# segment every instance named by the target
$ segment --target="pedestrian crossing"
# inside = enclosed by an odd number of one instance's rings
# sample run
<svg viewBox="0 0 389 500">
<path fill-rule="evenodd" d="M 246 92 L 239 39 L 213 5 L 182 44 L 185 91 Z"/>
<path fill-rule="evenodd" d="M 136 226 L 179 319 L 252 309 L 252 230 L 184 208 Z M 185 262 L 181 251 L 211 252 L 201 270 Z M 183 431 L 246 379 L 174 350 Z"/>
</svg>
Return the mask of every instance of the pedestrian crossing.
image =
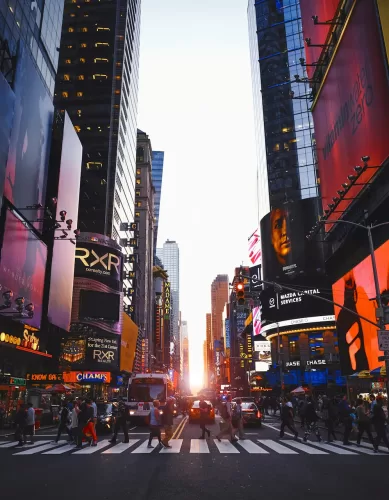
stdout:
<svg viewBox="0 0 389 500">
<path fill-rule="evenodd" d="M 329 444 L 315 441 L 309 442 L 296 441 L 287 438 L 282 440 L 268 439 L 250 439 L 240 440 L 235 444 L 226 439 L 219 440 L 215 439 L 206 440 L 196 439 L 174 439 L 170 441 L 171 448 L 160 448 L 153 440 L 153 448 L 148 448 L 148 440 L 133 438 L 127 443 L 112 444 L 107 438 L 98 442 L 96 446 L 85 446 L 81 449 L 77 449 L 65 441 L 54 442 L 45 440 L 37 441 L 33 444 L 17 447 L 16 441 L 0 443 L 0 451 L 10 450 L 13 456 L 48 455 L 63 455 L 67 454 L 79 456 L 88 455 L 122 455 L 126 453 L 136 455 L 151 454 L 155 455 L 200 454 L 231 454 L 268 455 L 272 454 L 292 456 L 301 455 L 334 455 L 355 456 L 360 455 L 383 456 L 389 457 L 389 452 L 380 446 L 379 453 L 374 453 L 371 443 L 365 443 L 360 447 L 343 445 L 339 440 Z"/>
</svg>

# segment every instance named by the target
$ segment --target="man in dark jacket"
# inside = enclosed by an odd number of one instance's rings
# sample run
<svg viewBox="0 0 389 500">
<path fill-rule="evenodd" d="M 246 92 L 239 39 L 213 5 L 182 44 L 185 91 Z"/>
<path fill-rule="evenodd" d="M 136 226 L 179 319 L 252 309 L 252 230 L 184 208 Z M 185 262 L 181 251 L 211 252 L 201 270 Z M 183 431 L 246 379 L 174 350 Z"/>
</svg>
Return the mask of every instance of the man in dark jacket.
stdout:
<svg viewBox="0 0 389 500">
<path fill-rule="evenodd" d="M 284 437 L 284 430 L 286 426 L 293 432 L 295 440 L 298 440 L 298 432 L 295 427 L 294 422 L 293 404 L 289 401 L 284 401 L 281 411 L 281 419 L 280 438 Z"/>
<path fill-rule="evenodd" d="M 381 397 L 377 397 L 376 402 L 373 408 L 373 423 L 377 434 L 376 437 L 375 447 L 376 445 L 375 451 L 378 451 L 378 448 L 382 439 L 389 450 L 389 441 L 387 436 L 385 427 L 386 417 L 383 407 L 383 401 Z"/>
<path fill-rule="evenodd" d="M 209 417 L 209 405 L 205 402 L 204 397 L 205 396 L 200 396 L 199 408 L 200 410 L 200 429 L 202 430 L 202 434 L 200 438 L 201 439 L 205 439 L 205 433 L 207 433 L 209 438 L 210 436 L 210 430 L 206 428 L 206 423 Z"/>
<path fill-rule="evenodd" d="M 16 427 L 15 436 L 19 441 L 18 445 L 16 446 L 23 446 L 23 438 L 24 430 L 26 426 L 27 416 L 27 412 L 24 404 L 21 404 L 15 416 L 15 422 L 14 420 Z"/>
<path fill-rule="evenodd" d="M 319 442 L 321 442 L 321 437 L 318 425 L 319 418 L 316 412 L 315 405 L 312 397 L 310 395 L 307 400 L 306 411 L 305 409 L 306 429 L 304 435 L 304 441 L 306 442 L 311 433 L 314 432 Z"/>
<path fill-rule="evenodd" d="M 173 447 L 168 443 L 172 437 L 173 433 L 173 420 L 174 400 L 171 398 L 169 398 L 163 411 L 162 420 L 164 427 L 165 432 L 165 436 L 163 440 L 162 439 L 162 444 L 167 448 Z"/>
<path fill-rule="evenodd" d="M 94 415 L 93 408 L 90 400 L 86 400 L 80 405 L 80 410 L 78 414 L 78 421 L 77 444 L 77 448 L 80 449 L 82 448 L 83 431 L 85 426 L 93 419 Z"/>
<path fill-rule="evenodd" d="M 122 398 L 118 403 L 113 403 L 113 416 L 115 417 L 115 421 L 113 437 L 110 441 L 112 444 L 116 443 L 118 431 L 122 428 L 124 435 L 124 443 L 129 443 L 129 438 L 127 421 L 128 417 L 128 408 Z"/>
<path fill-rule="evenodd" d="M 344 430 L 343 443 L 344 445 L 348 445 L 352 444 L 349 440 L 350 435 L 352 430 L 352 419 L 351 415 L 352 411 L 347 399 L 347 396 L 344 396 L 338 407 L 339 409 L 339 416 L 344 426 Z"/>
<path fill-rule="evenodd" d="M 72 441 L 71 436 L 70 429 L 69 431 L 68 424 L 69 426 L 70 413 L 66 403 L 65 401 L 61 410 L 60 415 L 60 420 L 57 435 L 55 442 L 58 443 L 59 440 L 62 432 L 65 430 L 68 434 L 69 442 Z"/>
</svg>

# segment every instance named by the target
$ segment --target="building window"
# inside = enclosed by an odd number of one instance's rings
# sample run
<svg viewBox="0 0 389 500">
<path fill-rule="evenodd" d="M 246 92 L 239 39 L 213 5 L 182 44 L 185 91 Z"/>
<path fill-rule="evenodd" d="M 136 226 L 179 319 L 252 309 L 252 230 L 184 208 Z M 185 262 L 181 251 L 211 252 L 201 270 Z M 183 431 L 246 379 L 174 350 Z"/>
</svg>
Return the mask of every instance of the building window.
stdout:
<svg viewBox="0 0 389 500">
<path fill-rule="evenodd" d="M 135 218 L 139 218 L 140 216 L 140 212 L 136 211 L 135 214 Z"/>
<path fill-rule="evenodd" d="M 64 80 L 66 81 L 70 81 L 70 75 L 68 74 L 64 74 Z"/>
<path fill-rule="evenodd" d="M 72 33 L 73 31 L 74 33 L 74 28 L 73 27 L 69 27 L 68 30 L 68 32 Z"/>
<path fill-rule="evenodd" d="M 291 361 L 299 360 L 300 359 L 299 340 L 299 336 L 297 335 L 295 336 L 289 336 L 289 356 Z"/>
<path fill-rule="evenodd" d="M 121 80 L 121 76 L 118 75 L 116 76 L 115 77 L 116 80 Z"/>
<path fill-rule="evenodd" d="M 69 49 L 72 49 L 73 47 L 73 45 L 67 45 L 68 50 Z"/>
<path fill-rule="evenodd" d="M 66 59 L 65 62 L 65 64 L 71 64 L 71 60 L 70 59 Z"/>
<path fill-rule="evenodd" d="M 137 185 L 141 185 L 141 179 L 136 179 L 136 183 Z"/>
<path fill-rule="evenodd" d="M 106 185 L 107 183 L 106 179 L 101 179 L 100 183 L 102 184 L 100 185 Z"/>
<path fill-rule="evenodd" d="M 77 92 L 76 96 L 77 94 L 77 97 L 82 97 L 83 96 L 83 92 L 79 92 L 81 91 Z"/>
<path fill-rule="evenodd" d="M 137 147 L 136 160 L 138 162 L 144 162 L 144 149 L 143 147 L 139 147 L 138 149 Z"/>
<path fill-rule="evenodd" d="M 137 175 L 141 175 L 141 170 L 139 169 L 137 169 L 136 172 Z"/>
<path fill-rule="evenodd" d="M 140 190 L 136 190 L 135 192 L 135 196 L 139 197 L 140 195 L 141 197 L 141 193 Z"/>
<path fill-rule="evenodd" d="M 78 80 L 82 80 L 80 81 L 85 80 L 85 76 L 83 75 L 79 75 L 78 78 Z"/>
<path fill-rule="evenodd" d="M 71 12 L 70 17 L 75 17 L 75 15 L 76 14 L 72 13 Z"/>
<path fill-rule="evenodd" d="M 120 90 L 116 89 L 118 90 L 115 90 L 115 94 L 118 94 L 116 95 L 120 94 Z"/>
<path fill-rule="evenodd" d="M 110 31 L 110 28 L 106 27 L 97 27 L 97 31 Z"/>
<path fill-rule="evenodd" d="M 85 58 L 80 58 L 80 63 L 85 63 L 86 62 Z"/>
<path fill-rule="evenodd" d="M 105 46 L 109 47 L 109 43 L 107 42 L 96 42 L 95 45 L 95 47 Z"/>
<path fill-rule="evenodd" d="M 76 125 L 75 124 L 74 129 L 75 129 L 78 134 L 81 130 L 80 126 Z"/>
<path fill-rule="evenodd" d="M 103 165 L 102 162 L 97 162 L 91 161 L 86 163 L 86 168 L 89 170 L 94 169 L 92 170 L 97 170 L 101 169 Z"/>
<path fill-rule="evenodd" d="M 93 79 L 107 79 L 108 77 L 107 75 L 103 74 L 94 74 L 93 77 Z"/>
<path fill-rule="evenodd" d="M 64 91 L 63 93 L 62 91 L 62 97 L 64 98 L 68 98 L 68 92 Z"/>
<path fill-rule="evenodd" d="M 323 333 L 317 333 L 315 334 L 310 334 L 309 337 L 309 345 L 310 355 L 311 359 L 317 358 L 321 358 L 325 355 L 324 354 Z"/>
<path fill-rule="evenodd" d="M 138 208 L 142 207 L 142 202 L 141 201 L 137 201 L 136 203 L 136 207 Z"/>
<path fill-rule="evenodd" d="M 87 44 L 85 43 L 81 43 L 81 48 L 87 48 Z"/>
<path fill-rule="evenodd" d="M 88 32 L 88 28 L 86 27 L 82 27 L 81 30 L 83 32 Z"/>
</svg>

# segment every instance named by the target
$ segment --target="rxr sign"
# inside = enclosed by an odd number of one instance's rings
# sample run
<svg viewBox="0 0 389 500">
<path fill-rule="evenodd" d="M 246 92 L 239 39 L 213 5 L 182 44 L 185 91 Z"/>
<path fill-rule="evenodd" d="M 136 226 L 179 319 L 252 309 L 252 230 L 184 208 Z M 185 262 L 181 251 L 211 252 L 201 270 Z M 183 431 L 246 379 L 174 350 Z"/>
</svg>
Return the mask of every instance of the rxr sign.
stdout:
<svg viewBox="0 0 389 500">
<path fill-rule="evenodd" d="M 114 351 L 105 351 L 98 349 L 94 349 L 93 352 L 93 359 L 99 362 L 106 363 L 110 363 L 114 361 L 115 353 Z"/>
<path fill-rule="evenodd" d="M 107 271 L 111 273 L 111 269 L 115 269 L 116 273 L 119 274 L 120 266 L 120 259 L 117 255 L 110 253 L 106 253 L 100 257 L 93 249 L 91 250 L 84 248 L 77 247 L 75 257 L 77 259 L 82 263 L 85 268 L 90 269 L 95 267 L 100 266 Z"/>
</svg>

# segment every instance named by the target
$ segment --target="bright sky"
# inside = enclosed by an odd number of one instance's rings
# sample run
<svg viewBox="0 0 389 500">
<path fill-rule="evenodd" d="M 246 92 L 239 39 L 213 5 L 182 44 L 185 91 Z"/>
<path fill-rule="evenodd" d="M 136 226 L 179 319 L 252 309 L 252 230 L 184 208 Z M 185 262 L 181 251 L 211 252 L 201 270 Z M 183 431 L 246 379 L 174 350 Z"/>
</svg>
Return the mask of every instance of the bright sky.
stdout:
<svg viewBox="0 0 389 500">
<path fill-rule="evenodd" d="M 217 274 L 227 274 L 232 277 L 234 268 L 243 263 L 248 265 L 247 239 L 256 228 L 256 162 L 253 126 L 251 81 L 247 22 L 247 0 L 142 0 L 140 80 L 138 127 L 149 134 L 153 149 L 165 151 L 158 247 L 167 239 L 176 240 L 180 249 L 180 306 L 184 320 L 187 320 L 190 340 L 190 364 L 192 389 L 202 388 L 203 371 L 203 343 L 205 339 L 205 314 L 211 311 L 211 283 Z"/>
</svg>

